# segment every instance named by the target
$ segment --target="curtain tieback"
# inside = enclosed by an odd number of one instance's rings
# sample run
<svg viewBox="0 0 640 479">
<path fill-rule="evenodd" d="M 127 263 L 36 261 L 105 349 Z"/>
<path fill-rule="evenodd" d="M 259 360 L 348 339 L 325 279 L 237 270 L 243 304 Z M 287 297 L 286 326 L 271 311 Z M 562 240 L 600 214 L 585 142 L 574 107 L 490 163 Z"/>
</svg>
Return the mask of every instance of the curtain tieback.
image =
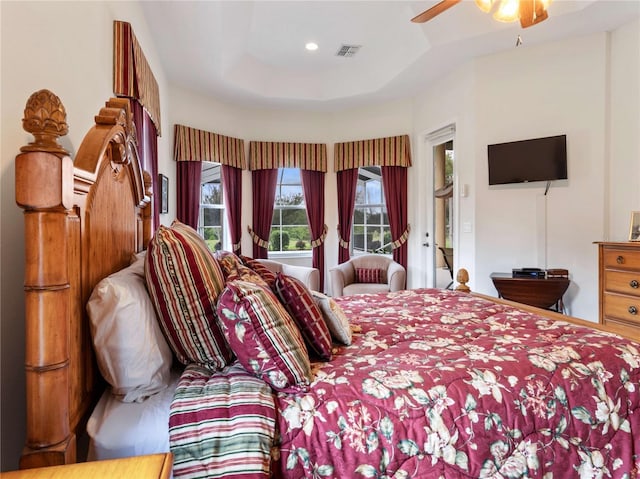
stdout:
<svg viewBox="0 0 640 479">
<path fill-rule="evenodd" d="M 400 247 L 404 244 L 405 244 L 409 236 L 411 229 L 410 223 L 409 225 L 408 223 L 407 227 L 401 236 L 396 240 L 392 241 L 391 246 L 392 244 L 392 249 L 396 249 Z"/>
<path fill-rule="evenodd" d="M 232 244 L 233 253 L 241 249 L 241 241 L 237 242 L 239 243 Z"/>
<path fill-rule="evenodd" d="M 268 249 L 269 243 L 269 242 L 261 238 L 254 232 L 250 226 L 248 226 L 248 231 L 254 243 L 263 248 Z"/>
<path fill-rule="evenodd" d="M 324 242 L 328 232 L 328 228 L 326 224 L 324 224 L 323 227 L 323 231 L 321 235 L 317 238 L 311 241 L 311 247 L 314 248 L 321 246 Z"/>
<path fill-rule="evenodd" d="M 348 249 L 349 247 L 350 242 L 343 239 L 340 232 L 341 228 L 339 223 L 337 226 L 338 237 L 339 241 L 339 246 L 345 249 Z"/>
</svg>

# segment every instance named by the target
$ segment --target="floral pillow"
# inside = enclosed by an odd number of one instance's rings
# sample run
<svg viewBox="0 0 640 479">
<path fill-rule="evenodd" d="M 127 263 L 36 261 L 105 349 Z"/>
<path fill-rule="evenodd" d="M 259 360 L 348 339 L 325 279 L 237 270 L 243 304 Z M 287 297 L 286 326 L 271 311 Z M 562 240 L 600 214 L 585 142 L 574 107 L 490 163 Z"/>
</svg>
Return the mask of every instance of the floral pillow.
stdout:
<svg viewBox="0 0 640 479">
<path fill-rule="evenodd" d="M 332 345 L 331 336 L 324 319 L 321 311 L 307 287 L 299 280 L 290 276 L 278 273 L 276 277 L 276 291 L 279 298 L 294 320 L 307 344 L 318 357 L 323 360 L 330 360 Z"/>
<path fill-rule="evenodd" d="M 382 270 L 373 268 L 355 268 L 355 277 L 357 283 L 381 283 L 382 275 Z"/>
<path fill-rule="evenodd" d="M 218 298 L 217 313 L 227 340 L 239 361 L 247 371 L 266 381 L 274 390 L 288 392 L 306 391 L 311 381 L 311 372 L 309 358 L 301 335 L 292 319 L 269 288 L 250 282 L 237 280 L 228 282 L 226 287 Z"/>
<path fill-rule="evenodd" d="M 184 364 L 195 363 L 213 370 L 220 369 L 229 363 L 233 357 L 218 323 L 216 315 L 216 300 L 224 285 L 224 277 L 219 265 L 203 239 L 190 227 L 176 221 L 171 228 L 160 226 L 149 244 L 145 260 L 145 275 L 148 289 L 157 313 L 161 327 L 170 346 L 179 361 Z"/>
<path fill-rule="evenodd" d="M 323 315 L 326 324 L 333 338 L 337 341 L 346 345 L 350 345 L 352 341 L 352 332 L 348 318 L 342 309 L 333 298 L 327 296 L 322 293 L 315 291 L 311 291 L 312 294 Z"/>
</svg>

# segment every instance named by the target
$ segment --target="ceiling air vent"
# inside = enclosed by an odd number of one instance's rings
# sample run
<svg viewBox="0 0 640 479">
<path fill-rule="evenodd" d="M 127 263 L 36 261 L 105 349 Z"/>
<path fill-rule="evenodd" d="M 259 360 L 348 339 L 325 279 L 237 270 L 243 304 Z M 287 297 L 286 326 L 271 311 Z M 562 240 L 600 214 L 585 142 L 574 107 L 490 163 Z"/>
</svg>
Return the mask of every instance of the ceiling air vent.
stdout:
<svg viewBox="0 0 640 479">
<path fill-rule="evenodd" d="M 351 57 L 355 55 L 361 47 L 361 45 L 342 45 L 340 49 L 337 51 L 336 56 L 343 57 Z"/>
</svg>

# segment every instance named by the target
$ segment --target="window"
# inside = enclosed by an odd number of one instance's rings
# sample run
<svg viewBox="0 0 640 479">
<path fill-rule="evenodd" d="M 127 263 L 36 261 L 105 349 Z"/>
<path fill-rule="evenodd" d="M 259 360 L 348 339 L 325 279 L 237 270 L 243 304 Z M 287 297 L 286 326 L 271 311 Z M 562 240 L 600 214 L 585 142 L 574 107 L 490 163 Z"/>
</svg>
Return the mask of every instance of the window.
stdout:
<svg viewBox="0 0 640 479">
<path fill-rule="evenodd" d="M 202 169 L 200 207 L 198 226 L 198 231 L 204 238 L 207 244 L 212 251 L 224 249 L 225 229 L 225 218 L 223 189 L 221 175 L 221 165 L 217 163 L 207 162 L 202 162 Z"/>
<path fill-rule="evenodd" d="M 269 246 L 269 252 L 298 252 L 311 251 L 311 238 L 306 213 L 306 208 L 300 172 L 299 168 L 279 168 L 271 227 Z"/>
<path fill-rule="evenodd" d="M 381 178 L 381 168 L 377 166 L 359 167 L 352 230 L 352 254 L 356 255 L 360 253 L 379 253 L 390 254 L 392 250 L 391 245 L 391 234 Z"/>
</svg>

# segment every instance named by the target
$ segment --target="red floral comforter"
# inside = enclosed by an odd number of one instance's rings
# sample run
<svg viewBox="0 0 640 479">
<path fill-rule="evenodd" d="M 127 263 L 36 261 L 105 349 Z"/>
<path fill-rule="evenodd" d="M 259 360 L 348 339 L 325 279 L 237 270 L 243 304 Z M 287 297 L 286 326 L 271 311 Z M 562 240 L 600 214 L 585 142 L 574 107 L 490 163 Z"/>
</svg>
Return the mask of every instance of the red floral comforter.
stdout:
<svg viewBox="0 0 640 479">
<path fill-rule="evenodd" d="M 278 434 L 271 472 L 277 477 L 298 478 L 545 478 L 640 478 L 640 344 L 565 323 L 560 323 L 460 293 L 437 290 L 414 290 L 388 294 L 364 295 L 336 299 L 359 330 L 351 346 L 336 347 L 332 362 L 314 364 L 316 378 L 308 392 L 295 395 L 279 393 L 275 400 Z"/>
</svg>

